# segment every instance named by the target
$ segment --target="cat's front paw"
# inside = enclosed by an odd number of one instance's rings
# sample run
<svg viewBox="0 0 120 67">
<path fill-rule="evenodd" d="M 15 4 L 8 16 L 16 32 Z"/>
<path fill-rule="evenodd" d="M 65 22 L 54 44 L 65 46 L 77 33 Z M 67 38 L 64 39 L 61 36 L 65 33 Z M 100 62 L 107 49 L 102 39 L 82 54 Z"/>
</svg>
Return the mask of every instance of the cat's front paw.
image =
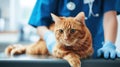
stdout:
<svg viewBox="0 0 120 67">
<path fill-rule="evenodd" d="M 5 50 L 5 54 L 8 55 L 12 56 L 15 55 L 21 54 L 25 53 L 25 47 L 19 44 L 14 44 L 16 45 L 9 45 Z"/>
<path fill-rule="evenodd" d="M 71 67 L 81 67 L 81 63 L 79 59 L 71 59 L 69 62 Z"/>
<path fill-rule="evenodd" d="M 72 54 L 69 54 L 63 57 L 63 59 L 67 60 L 71 67 L 81 67 L 81 62 L 79 58 L 80 57 L 76 55 L 71 53 Z"/>
</svg>

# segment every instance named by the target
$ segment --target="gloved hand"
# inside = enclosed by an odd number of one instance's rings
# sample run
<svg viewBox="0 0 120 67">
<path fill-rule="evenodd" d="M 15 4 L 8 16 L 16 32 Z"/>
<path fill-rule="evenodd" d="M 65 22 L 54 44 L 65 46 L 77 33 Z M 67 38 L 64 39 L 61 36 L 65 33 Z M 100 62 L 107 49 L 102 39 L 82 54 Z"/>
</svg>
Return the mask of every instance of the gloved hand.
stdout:
<svg viewBox="0 0 120 67">
<path fill-rule="evenodd" d="M 120 59 L 120 48 L 119 46 L 116 50 L 117 54 L 117 58 L 118 56 Z"/>
<path fill-rule="evenodd" d="M 99 49 L 98 48 L 97 55 L 99 58 L 102 54 L 104 57 L 105 59 L 106 57 L 106 59 L 110 57 L 111 59 L 115 59 L 117 57 L 115 56 L 120 57 L 120 53 L 116 51 L 116 47 L 115 46 L 112 42 L 108 41 L 106 41 L 103 45 L 103 47 Z"/>
<path fill-rule="evenodd" d="M 47 31 L 44 36 L 45 37 L 43 37 L 46 43 L 47 48 L 50 53 L 51 55 L 52 53 L 52 51 L 55 45 L 56 45 L 56 41 L 54 33 L 51 31 Z"/>
</svg>

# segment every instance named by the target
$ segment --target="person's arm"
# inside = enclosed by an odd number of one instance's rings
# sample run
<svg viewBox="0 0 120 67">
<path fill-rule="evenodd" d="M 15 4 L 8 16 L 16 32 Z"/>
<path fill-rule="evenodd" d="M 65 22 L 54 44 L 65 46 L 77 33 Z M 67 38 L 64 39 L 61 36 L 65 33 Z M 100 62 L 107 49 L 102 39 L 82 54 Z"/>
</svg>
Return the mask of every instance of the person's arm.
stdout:
<svg viewBox="0 0 120 67">
<path fill-rule="evenodd" d="M 52 52 L 52 47 L 53 49 L 55 42 L 56 44 L 54 33 L 47 28 L 48 27 L 53 23 L 52 17 L 51 17 L 50 13 L 54 13 L 57 14 L 57 10 L 58 6 L 57 6 L 59 2 L 59 0 L 37 0 L 37 1 L 34 8 L 29 21 L 29 24 L 34 27 L 37 28 L 37 31 L 40 36 L 41 37 L 45 40 L 46 44 L 47 47 L 49 52 Z"/>
<path fill-rule="evenodd" d="M 117 15 L 116 11 L 109 11 L 104 14 L 103 23 L 104 31 L 104 35 L 105 41 L 112 41 L 110 42 L 115 43 L 117 33 L 117 29 L 118 25 L 117 18 L 116 13 Z"/>
<path fill-rule="evenodd" d="M 104 16 L 103 20 L 104 34 L 105 41 L 104 42 L 102 48 L 98 49 L 97 53 L 98 51 L 97 55 L 99 58 L 102 54 L 104 58 L 109 58 L 110 56 L 111 59 L 115 59 L 116 57 L 120 57 L 120 53 L 118 52 L 116 52 L 116 48 L 115 43 L 117 32 L 117 25 L 118 23 L 117 22 L 116 11 L 109 11 L 105 13 Z"/>
<path fill-rule="evenodd" d="M 41 37 L 45 40 L 47 48 L 50 54 L 52 54 L 52 51 L 56 44 L 56 41 L 54 33 L 51 31 L 45 26 L 38 26 L 37 28 L 37 32 L 40 36 Z"/>
</svg>

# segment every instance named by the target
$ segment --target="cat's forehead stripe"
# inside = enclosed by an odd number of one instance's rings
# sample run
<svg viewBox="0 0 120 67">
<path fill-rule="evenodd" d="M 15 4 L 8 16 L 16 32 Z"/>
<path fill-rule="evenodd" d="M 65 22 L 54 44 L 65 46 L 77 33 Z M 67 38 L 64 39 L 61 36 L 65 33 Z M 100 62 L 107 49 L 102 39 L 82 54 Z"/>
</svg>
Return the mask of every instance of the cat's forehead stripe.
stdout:
<svg viewBox="0 0 120 67">
<path fill-rule="evenodd" d="M 64 23 L 64 27 L 67 28 L 71 28 L 71 24 L 72 25 L 70 20 L 68 19 L 66 19 L 62 22 Z"/>
</svg>

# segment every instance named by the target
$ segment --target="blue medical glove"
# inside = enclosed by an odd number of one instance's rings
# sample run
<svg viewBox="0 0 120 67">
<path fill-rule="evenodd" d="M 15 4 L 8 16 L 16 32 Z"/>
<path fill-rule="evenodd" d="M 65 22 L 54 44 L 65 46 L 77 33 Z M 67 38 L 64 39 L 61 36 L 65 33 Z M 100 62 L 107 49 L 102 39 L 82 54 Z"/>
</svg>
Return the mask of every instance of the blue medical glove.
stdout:
<svg viewBox="0 0 120 67">
<path fill-rule="evenodd" d="M 117 56 L 119 59 L 120 57 L 120 52 L 119 47 L 117 50 L 116 48 Z"/>
<path fill-rule="evenodd" d="M 50 53 L 51 55 L 52 53 L 52 51 L 55 45 L 56 45 L 56 41 L 54 33 L 51 31 L 49 31 L 45 33 L 44 37 L 43 37 L 46 43 L 47 48 Z"/>
<path fill-rule="evenodd" d="M 103 47 L 99 49 L 98 48 L 97 55 L 99 58 L 102 54 L 104 57 L 105 59 L 106 57 L 106 59 L 110 57 L 111 59 L 115 59 L 115 58 L 117 54 L 115 45 L 111 42 L 110 41 L 106 41 L 103 45 Z"/>
</svg>

